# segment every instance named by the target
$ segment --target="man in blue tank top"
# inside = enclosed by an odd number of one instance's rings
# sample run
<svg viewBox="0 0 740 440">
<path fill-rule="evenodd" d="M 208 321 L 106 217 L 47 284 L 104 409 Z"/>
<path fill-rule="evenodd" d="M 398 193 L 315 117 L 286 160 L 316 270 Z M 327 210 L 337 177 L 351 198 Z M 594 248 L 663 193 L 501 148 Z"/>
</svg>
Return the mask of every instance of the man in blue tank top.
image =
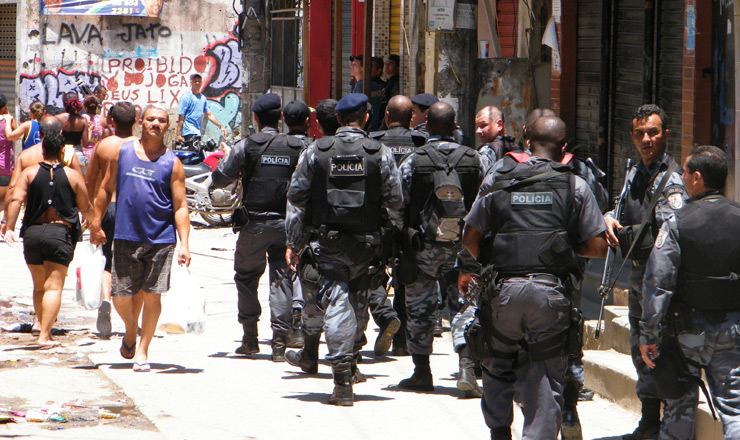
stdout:
<svg viewBox="0 0 740 440">
<path fill-rule="evenodd" d="M 169 125 L 167 111 L 157 106 L 147 106 L 142 115 L 142 137 L 140 141 L 130 141 L 121 146 L 118 157 L 112 161 L 95 200 L 95 218 L 91 227 L 91 243 L 102 244 L 108 239 L 114 239 L 112 281 L 112 294 L 114 306 L 124 322 L 126 329 L 120 352 L 125 359 L 134 359 L 134 372 L 149 372 L 148 349 L 156 328 L 161 309 L 160 295 L 169 290 L 170 270 L 176 242 L 175 230 L 180 240 L 177 264 L 189 266 L 190 258 L 188 243 L 190 225 L 185 193 L 185 174 L 181 163 L 165 146 L 163 140 Z M 114 191 L 117 195 L 116 223 L 114 237 L 106 237 L 100 226 Z M 138 328 L 139 314 L 142 314 L 141 337 L 137 348 L 136 339 Z M 124 186 L 126 191 L 117 191 Z"/>
</svg>

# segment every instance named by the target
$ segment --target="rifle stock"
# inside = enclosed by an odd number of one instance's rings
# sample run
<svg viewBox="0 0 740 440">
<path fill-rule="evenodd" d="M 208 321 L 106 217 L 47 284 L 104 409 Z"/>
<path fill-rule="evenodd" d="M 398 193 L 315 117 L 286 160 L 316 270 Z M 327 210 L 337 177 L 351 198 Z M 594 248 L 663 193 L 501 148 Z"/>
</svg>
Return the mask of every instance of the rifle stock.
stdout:
<svg viewBox="0 0 740 440">
<path fill-rule="evenodd" d="M 598 339 L 601 332 L 602 321 L 605 304 L 607 298 L 612 289 L 614 284 L 611 280 L 615 254 L 615 249 L 609 246 L 604 264 L 604 268 L 599 289 L 599 293 L 601 297 L 601 301 L 599 314 L 597 324 L 595 331 L 595 338 Z M 619 196 L 616 200 L 614 211 L 614 218 L 620 221 L 625 203 L 630 187 L 630 183 L 627 178 L 632 164 L 631 159 L 628 159 L 626 164 L 625 179 L 624 184 Z"/>
</svg>

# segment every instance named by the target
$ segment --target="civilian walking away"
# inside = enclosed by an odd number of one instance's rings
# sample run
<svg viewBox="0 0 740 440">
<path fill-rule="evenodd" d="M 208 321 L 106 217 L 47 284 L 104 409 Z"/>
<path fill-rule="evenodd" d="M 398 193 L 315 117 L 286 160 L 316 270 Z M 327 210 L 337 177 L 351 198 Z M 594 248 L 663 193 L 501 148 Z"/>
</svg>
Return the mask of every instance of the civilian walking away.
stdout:
<svg viewBox="0 0 740 440">
<path fill-rule="evenodd" d="M 43 138 L 43 161 L 24 170 L 19 179 L 8 208 L 8 228 L 5 234 L 5 242 L 11 245 L 16 242 L 15 227 L 22 202 L 27 204 L 20 235 L 23 239 L 25 259 L 32 276 L 34 288 L 33 296 L 34 308 L 40 323 L 38 345 L 42 348 L 51 348 L 62 344 L 51 339 L 51 331 L 61 305 L 61 297 L 68 266 L 73 257 L 75 247 L 82 234 L 79 216 L 79 210 L 87 220 L 92 218 L 93 213 L 82 175 L 77 171 L 63 165 L 60 155 L 64 143 L 61 133 L 52 133 Z"/>
<path fill-rule="evenodd" d="M 134 359 L 133 371 L 138 372 L 150 372 L 148 351 L 161 311 L 161 294 L 170 289 L 170 273 L 176 240 L 175 229 L 180 240 L 178 264 L 189 266 L 191 260 L 188 243 L 190 226 L 185 193 L 185 174 L 181 163 L 164 144 L 164 137 L 169 125 L 167 110 L 151 104 L 143 110 L 141 140 L 129 141 L 122 145 L 117 156 L 111 161 L 95 200 L 95 216 L 91 226 L 91 243 L 100 245 L 113 238 L 112 294 L 114 306 L 124 322 L 126 328 L 120 351 L 124 359 Z M 114 192 L 117 196 L 115 231 L 113 237 L 107 237 L 100 226 Z M 140 314 L 142 318 L 141 335 L 137 348 L 137 333 Z M 115 191 L 125 187 L 126 191 Z"/>
<path fill-rule="evenodd" d="M 3 117 L 0 120 L 0 210 L 4 210 L 4 204 L 7 192 L 11 181 L 14 168 L 14 149 L 13 142 L 6 137 L 7 130 L 5 127 L 13 123 L 12 117 L 4 117 L 8 114 L 7 105 L 7 101 L 4 95 L 0 95 L 0 113 Z M 5 220 L 3 218 L 3 227 Z"/>
<path fill-rule="evenodd" d="M 39 128 L 39 124 L 41 120 L 46 114 L 46 109 L 44 104 L 40 101 L 34 101 L 29 108 L 30 119 L 22 123 L 16 128 L 12 128 L 12 124 L 7 123 L 13 116 L 8 113 L 2 115 L 6 120 L 5 131 L 6 139 L 10 141 L 14 141 L 22 138 L 22 149 L 25 150 L 33 146 L 41 143 Z"/>
</svg>

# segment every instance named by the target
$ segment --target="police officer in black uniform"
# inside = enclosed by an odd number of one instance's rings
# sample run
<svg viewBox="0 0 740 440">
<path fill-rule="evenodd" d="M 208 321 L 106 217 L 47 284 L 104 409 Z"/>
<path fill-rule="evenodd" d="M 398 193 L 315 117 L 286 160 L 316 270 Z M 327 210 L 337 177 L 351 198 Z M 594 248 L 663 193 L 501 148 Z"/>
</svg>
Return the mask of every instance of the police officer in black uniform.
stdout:
<svg viewBox="0 0 740 440">
<path fill-rule="evenodd" d="M 702 146 L 692 149 L 685 162 L 682 176 L 690 198 L 685 206 L 663 223 L 647 265 L 643 288 L 644 293 L 640 348 L 643 360 L 651 368 L 655 368 L 655 360 L 667 344 L 656 345 L 661 340 L 673 335 L 677 340 L 679 349 L 685 357 L 689 373 L 697 378 L 701 376 L 700 368 L 704 369 L 713 401 L 722 422 L 725 439 L 739 439 L 740 435 L 740 347 L 738 341 L 738 323 L 740 319 L 740 247 L 737 242 L 740 235 L 740 203 L 726 199 L 722 193 L 725 186 L 728 167 L 727 155 L 715 146 Z M 692 439 L 694 431 L 694 421 L 681 416 L 690 408 L 694 412 L 698 402 L 698 391 L 695 382 L 684 396 L 666 400 L 660 438 Z"/>
<path fill-rule="evenodd" d="M 308 134 L 311 110 L 304 102 L 293 100 L 284 106 L 283 111 L 283 120 L 288 129 L 288 135 L 301 139 L 304 150 L 311 143 Z M 305 301 L 303 297 L 299 281 L 293 276 L 293 300 L 292 304 L 293 310 L 292 314 L 293 318 L 292 325 L 292 329 L 287 338 L 286 343 L 286 347 L 293 348 L 303 348 L 305 341 L 305 335 L 302 325 L 302 311 L 305 305 Z"/>
<path fill-rule="evenodd" d="M 410 99 L 404 95 L 396 94 L 388 99 L 385 115 L 385 124 L 388 128 L 384 131 L 372 132 L 369 136 L 382 142 L 391 149 L 397 164 L 400 164 L 401 160 L 426 142 L 426 137 L 420 133 L 410 129 L 413 105 Z M 381 331 L 375 345 L 375 355 L 385 354 L 389 347 L 388 336 L 392 337 L 393 349 L 392 354 L 396 356 L 408 355 L 405 330 L 406 326 L 405 289 L 398 273 L 394 273 L 394 296 L 392 309 L 396 312 L 392 314 L 385 308 L 378 309 L 389 317 L 381 322 L 391 322 L 393 318 L 398 318 L 400 325 L 392 336 L 387 330 L 388 326 L 381 326 Z M 378 292 L 372 292 L 370 301 L 373 318 L 380 324 L 373 305 L 379 301 L 373 297 Z M 386 241 L 384 246 L 394 246 Z"/>
<path fill-rule="evenodd" d="M 455 112 L 448 103 L 435 103 L 429 110 L 428 126 L 430 133 L 429 142 L 402 161 L 399 171 L 404 189 L 404 231 L 402 237 L 418 237 L 412 241 L 418 241 L 413 257 L 418 269 L 415 279 L 409 280 L 406 286 L 407 342 L 415 368 L 412 376 L 398 383 L 400 388 L 416 391 L 433 391 L 434 387 L 429 360 L 433 349 L 435 315 L 439 306 L 439 284 L 445 296 L 456 296 L 457 290 L 454 280 L 450 283 L 448 274 L 454 271 L 455 259 L 460 247 L 462 219 L 472 204 L 488 165 L 486 158 L 481 156 L 473 149 L 456 143 L 452 136 L 455 124 Z M 477 388 L 473 375 L 473 385 Z"/>
<path fill-rule="evenodd" d="M 573 175 L 570 166 L 560 164 L 566 144 L 566 126 L 559 118 L 550 117 L 537 120 L 531 129 L 531 157 L 524 153 L 506 155 L 499 169 L 486 177 L 487 192 L 481 192 L 467 217 L 463 241 L 465 248 L 459 255 L 459 265 L 462 271 L 458 284 L 460 292 L 467 292 L 476 266 L 484 236 L 489 233 L 493 234 L 492 264 L 499 273 L 485 290 L 491 305 L 478 311 L 487 317 L 491 357 L 483 360 L 483 412 L 493 440 L 511 439 L 512 405 L 516 376 L 514 370 L 519 346 L 527 347 L 530 364 L 525 381 L 523 438 L 555 439 L 560 428 L 566 361 L 565 345 L 570 324 L 571 305 L 564 285 L 569 276 L 579 270 L 575 254 L 587 257 L 602 257 L 606 254 L 605 224 L 593 195 L 583 180 Z"/>
<path fill-rule="evenodd" d="M 376 140 L 368 138 L 362 129 L 368 121 L 370 109 L 365 94 L 348 94 L 337 104 L 336 110 L 342 126 L 334 136 L 319 139 L 306 150 L 292 178 L 288 194 L 288 214 L 286 220 L 288 243 L 285 255 L 286 261 L 300 271 L 305 298 L 312 298 L 324 312 L 324 328 L 328 351 L 327 358 L 332 366 L 335 388 L 329 399 L 329 404 L 352 407 L 354 399 L 352 388 L 358 343 L 364 328 L 363 318 L 367 303 L 367 292 L 359 291 L 354 280 L 368 272 L 370 261 L 374 258 L 381 239 L 380 234 L 383 210 L 394 211 L 401 207 L 402 195 L 395 162 L 389 149 Z M 308 369 L 315 361 L 309 358 L 310 351 L 303 349 L 299 363 L 302 368 Z M 297 249 L 293 246 L 301 241 L 308 227 L 310 234 L 308 249 Z M 305 274 L 316 271 L 318 277 L 310 277 Z M 300 253 L 302 262 L 299 269 L 297 258 Z M 398 217 L 388 212 L 391 219 Z"/>
<path fill-rule="evenodd" d="M 657 394 L 651 375 L 639 352 L 640 327 L 639 323 L 642 312 L 642 286 L 647 261 L 661 225 L 675 212 L 682 207 L 687 196 L 680 174 L 680 167 L 665 151 L 669 133 L 667 116 L 661 108 L 651 103 L 638 108 L 633 114 L 631 138 L 640 156 L 640 161 L 630 169 L 626 179 L 630 185 L 622 219 L 614 219 L 612 211 L 605 214 L 609 244 L 613 246 L 619 245 L 623 256 L 633 247 L 630 257 L 632 264 L 629 279 L 629 312 L 631 356 L 637 372 L 636 394 L 640 401 L 642 417 L 634 432 L 622 437 L 626 440 L 656 439 L 659 435 L 661 402 Z M 684 415 L 687 419 L 693 419 L 695 413 L 691 412 Z"/>
<path fill-rule="evenodd" d="M 234 256 L 235 279 L 238 295 L 238 318 L 243 327 L 242 345 L 236 349 L 236 354 L 251 355 L 259 352 L 257 323 L 262 313 L 257 294 L 259 281 L 269 261 L 271 283 L 269 301 L 271 311 L 272 343 L 272 361 L 284 362 L 286 339 L 292 328 L 292 306 L 293 296 L 291 278 L 283 276 L 287 268 L 284 258 L 285 250 L 285 216 L 287 187 L 303 147 L 302 139 L 279 133 L 277 128 L 281 118 L 280 97 L 269 92 L 257 99 L 252 106 L 259 132 L 237 143 L 212 174 L 213 185 L 223 188 L 241 176 L 244 192 L 242 207 L 234 216 L 235 228 L 240 230 Z M 281 285 L 276 285 L 277 280 L 282 280 Z"/>
</svg>

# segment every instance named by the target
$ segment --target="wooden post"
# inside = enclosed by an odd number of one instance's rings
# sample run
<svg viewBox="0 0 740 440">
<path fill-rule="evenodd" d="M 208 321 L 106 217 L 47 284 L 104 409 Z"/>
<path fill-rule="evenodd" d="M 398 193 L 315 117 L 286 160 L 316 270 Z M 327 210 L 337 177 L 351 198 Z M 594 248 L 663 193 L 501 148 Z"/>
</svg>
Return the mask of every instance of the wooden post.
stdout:
<svg viewBox="0 0 740 440">
<path fill-rule="evenodd" d="M 309 5 L 309 0 L 303 0 L 302 5 L 303 15 L 302 26 L 303 30 L 302 41 L 303 76 L 303 102 L 308 104 L 310 99 L 310 86 L 311 82 L 310 67 L 310 58 L 309 51 L 310 33 L 309 18 L 310 14 Z"/>
</svg>

